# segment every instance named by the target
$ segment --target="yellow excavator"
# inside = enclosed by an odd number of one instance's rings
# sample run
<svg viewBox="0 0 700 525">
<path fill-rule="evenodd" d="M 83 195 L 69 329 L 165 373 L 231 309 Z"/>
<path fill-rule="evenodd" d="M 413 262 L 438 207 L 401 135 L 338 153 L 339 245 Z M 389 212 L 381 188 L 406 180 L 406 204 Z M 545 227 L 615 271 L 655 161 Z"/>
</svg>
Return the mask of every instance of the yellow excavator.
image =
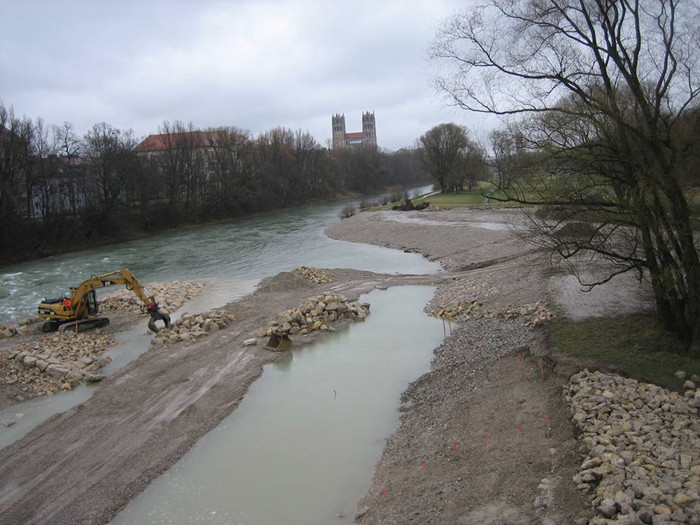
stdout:
<svg viewBox="0 0 700 525">
<path fill-rule="evenodd" d="M 96 317 L 99 312 L 96 289 L 116 285 L 125 285 L 127 289 L 133 292 L 143 303 L 144 307 L 151 317 L 147 326 L 154 332 L 158 332 L 160 328 L 156 323 L 161 320 L 167 328 L 170 324 L 170 317 L 165 313 L 159 311 L 159 307 L 155 299 L 139 281 L 131 271 L 127 269 L 117 271 L 94 277 L 89 278 L 76 287 L 72 287 L 68 296 L 55 299 L 46 299 L 38 305 L 38 316 L 47 320 L 42 326 L 42 332 L 65 331 L 71 329 L 82 331 L 94 328 L 103 327 L 109 325 L 109 319 L 104 317 Z"/>
</svg>

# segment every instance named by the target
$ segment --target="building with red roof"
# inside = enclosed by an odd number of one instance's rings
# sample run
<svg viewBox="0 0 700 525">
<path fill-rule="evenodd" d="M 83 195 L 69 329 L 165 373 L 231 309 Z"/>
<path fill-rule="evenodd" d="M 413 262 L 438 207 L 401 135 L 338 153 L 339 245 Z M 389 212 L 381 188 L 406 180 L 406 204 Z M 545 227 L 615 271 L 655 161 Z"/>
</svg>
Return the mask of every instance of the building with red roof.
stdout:
<svg viewBox="0 0 700 525">
<path fill-rule="evenodd" d="M 338 114 L 332 116 L 332 147 L 334 150 L 348 147 L 377 147 L 376 126 L 374 113 L 367 112 L 363 112 L 362 117 L 362 132 L 346 132 L 345 116 Z"/>
</svg>

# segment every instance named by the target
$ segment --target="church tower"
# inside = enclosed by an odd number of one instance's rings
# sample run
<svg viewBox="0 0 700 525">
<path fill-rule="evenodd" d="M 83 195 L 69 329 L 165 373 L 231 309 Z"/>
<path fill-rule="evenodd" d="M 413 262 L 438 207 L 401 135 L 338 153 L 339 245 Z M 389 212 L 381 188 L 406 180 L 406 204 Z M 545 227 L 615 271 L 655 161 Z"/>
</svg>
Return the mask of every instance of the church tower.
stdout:
<svg viewBox="0 0 700 525">
<path fill-rule="evenodd" d="M 332 117 L 332 148 L 336 150 L 348 147 L 357 148 L 377 148 L 377 142 L 375 116 L 373 112 L 363 112 L 362 117 L 362 132 L 354 132 L 348 133 L 346 130 L 345 118 L 344 114 L 334 114 Z"/>
<path fill-rule="evenodd" d="M 362 122 L 363 144 L 365 146 L 377 147 L 376 126 L 375 121 L 375 117 L 374 113 L 367 112 L 363 112 L 362 117 Z"/>
<path fill-rule="evenodd" d="M 345 146 L 345 138 L 346 130 L 345 119 L 344 115 L 337 114 L 332 116 L 332 148 L 337 149 L 341 148 Z"/>
</svg>

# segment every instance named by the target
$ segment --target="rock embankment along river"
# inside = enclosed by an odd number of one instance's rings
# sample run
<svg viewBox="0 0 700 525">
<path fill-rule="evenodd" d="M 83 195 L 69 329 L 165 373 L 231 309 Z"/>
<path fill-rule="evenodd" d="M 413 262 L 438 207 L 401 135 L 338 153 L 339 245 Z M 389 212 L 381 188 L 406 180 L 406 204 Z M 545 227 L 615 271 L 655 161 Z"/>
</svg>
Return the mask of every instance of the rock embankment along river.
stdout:
<svg viewBox="0 0 700 525">
<path fill-rule="evenodd" d="M 687 381 L 685 393 L 673 392 L 657 386 L 612 374 L 590 372 L 586 369 L 572 376 L 565 394 L 570 406 L 573 420 L 582 433 L 580 439 L 588 453 L 574 479 L 579 488 L 593 495 L 592 503 L 597 516 L 588 523 L 592 525 L 607 523 L 700 523 L 700 420 L 697 415 L 700 404 L 700 391 L 692 381 Z"/>
</svg>

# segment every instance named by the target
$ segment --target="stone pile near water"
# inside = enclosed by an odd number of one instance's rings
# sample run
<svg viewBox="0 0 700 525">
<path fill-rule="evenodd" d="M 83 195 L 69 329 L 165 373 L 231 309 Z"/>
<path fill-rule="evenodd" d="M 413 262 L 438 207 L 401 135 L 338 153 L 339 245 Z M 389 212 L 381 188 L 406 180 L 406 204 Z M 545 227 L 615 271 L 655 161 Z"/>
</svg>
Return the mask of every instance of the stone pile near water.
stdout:
<svg viewBox="0 0 700 525">
<path fill-rule="evenodd" d="M 171 313 L 181 307 L 185 302 L 201 293 L 207 283 L 198 281 L 173 281 L 160 283 L 152 283 L 146 286 L 147 290 L 154 296 L 162 312 Z M 131 291 L 124 289 L 100 298 L 100 307 L 103 312 L 114 311 L 132 311 L 139 312 L 144 311 L 144 306 L 140 299 Z"/>
<path fill-rule="evenodd" d="M 369 314 L 370 305 L 368 303 L 350 302 L 342 295 L 326 292 L 315 297 L 311 297 L 303 304 L 295 308 L 284 311 L 274 320 L 268 323 L 268 327 L 260 329 L 257 334 L 259 338 L 274 335 L 305 335 L 315 331 L 334 331 L 331 323 L 345 319 L 354 320 L 364 320 Z"/>
<path fill-rule="evenodd" d="M 21 399 L 55 393 L 61 390 L 69 390 L 83 381 L 93 382 L 101 380 L 103 376 L 96 372 L 112 359 L 102 356 L 105 350 L 116 343 L 114 339 L 96 332 L 92 333 L 84 333 L 64 332 L 45 337 L 41 340 L 21 344 L 5 352 L 0 359 L 0 366 L 6 385 L 15 385 Z"/>
<path fill-rule="evenodd" d="M 194 341 L 210 333 L 220 330 L 232 322 L 235 318 L 234 314 L 224 309 L 217 309 L 205 313 L 194 315 L 187 313 L 183 314 L 181 318 L 174 322 L 170 327 L 161 329 L 154 337 L 150 344 L 157 345 L 176 344 L 182 342 L 189 342 Z"/>
<path fill-rule="evenodd" d="M 18 330 L 14 327 L 9 327 L 2 325 L 0 325 L 0 339 L 9 338 L 13 337 L 17 335 L 18 335 Z"/>
<path fill-rule="evenodd" d="M 332 277 L 328 273 L 323 270 L 311 267 L 301 266 L 302 267 L 297 267 L 292 270 L 294 273 L 314 283 L 319 284 L 332 282 Z"/>
<path fill-rule="evenodd" d="M 588 453 L 575 479 L 581 489 L 592 493 L 594 507 L 597 514 L 588 524 L 595 525 L 611 523 L 640 524 L 682 523 L 687 524 L 700 524 L 700 420 L 697 413 L 700 408 L 700 390 L 693 381 L 685 381 L 683 394 L 615 375 L 585 370 L 572 377 L 565 393 L 575 423 L 582 432 L 580 438 Z"/>
<path fill-rule="evenodd" d="M 526 324 L 537 323 L 547 320 L 551 320 L 554 316 L 543 303 L 539 302 L 530 303 L 519 306 L 511 305 L 505 307 L 497 311 L 493 311 L 484 307 L 484 305 L 476 300 L 452 300 L 446 303 L 436 302 L 430 304 L 429 311 L 430 315 L 440 318 L 445 318 L 459 321 L 474 318 L 494 318 L 499 317 L 508 319 L 523 316 L 531 317 L 532 321 Z"/>
</svg>

